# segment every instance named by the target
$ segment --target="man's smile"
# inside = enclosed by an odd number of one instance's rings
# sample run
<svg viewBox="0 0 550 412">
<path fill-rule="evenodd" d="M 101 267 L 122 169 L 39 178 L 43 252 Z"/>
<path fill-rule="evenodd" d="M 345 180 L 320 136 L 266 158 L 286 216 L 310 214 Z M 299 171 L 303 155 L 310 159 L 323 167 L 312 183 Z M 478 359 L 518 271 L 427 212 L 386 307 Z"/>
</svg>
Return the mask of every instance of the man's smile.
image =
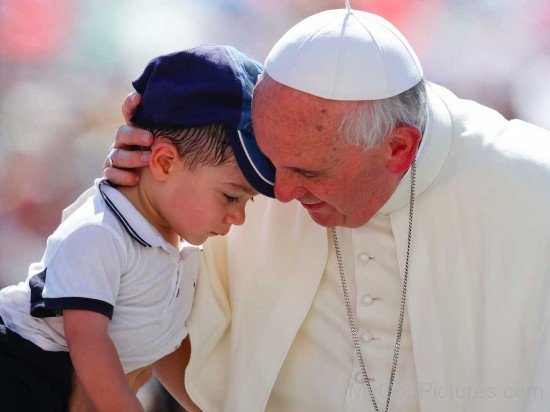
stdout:
<svg viewBox="0 0 550 412">
<path fill-rule="evenodd" d="M 305 208 L 311 211 L 317 210 L 321 208 L 325 205 L 326 205 L 326 202 L 320 201 L 322 202 L 314 203 L 308 203 L 300 202 L 304 208 Z"/>
</svg>

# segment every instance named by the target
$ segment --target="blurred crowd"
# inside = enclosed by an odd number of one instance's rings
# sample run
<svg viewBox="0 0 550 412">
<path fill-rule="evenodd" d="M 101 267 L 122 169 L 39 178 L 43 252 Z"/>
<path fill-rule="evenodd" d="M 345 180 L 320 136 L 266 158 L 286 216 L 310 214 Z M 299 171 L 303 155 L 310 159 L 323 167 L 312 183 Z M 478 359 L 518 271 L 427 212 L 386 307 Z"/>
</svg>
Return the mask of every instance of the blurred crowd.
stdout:
<svg viewBox="0 0 550 412">
<path fill-rule="evenodd" d="M 61 210 L 70 203 L 100 175 L 102 163 L 117 128 L 122 122 L 120 105 L 125 95 L 132 90 L 130 82 L 136 78 L 149 60 L 158 55 L 206 43 L 233 44 L 262 61 L 278 38 L 296 22 L 318 11 L 344 7 L 344 0 L 133 0 L 104 1 L 87 0 L 0 0 L 0 287 L 25 279 L 29 263 L 40 259 L 47 235 L 58 225 Z M 351 0 L 351 7 L 380 14 L 396 25 L 410 41 L 420 57 L 427 79 L 448 87 L 461 97 L 472 99 L 493 107 L 509 118 L 520 118 L 550 129 L 550 1 L 544 0 Z"/>
</svg>

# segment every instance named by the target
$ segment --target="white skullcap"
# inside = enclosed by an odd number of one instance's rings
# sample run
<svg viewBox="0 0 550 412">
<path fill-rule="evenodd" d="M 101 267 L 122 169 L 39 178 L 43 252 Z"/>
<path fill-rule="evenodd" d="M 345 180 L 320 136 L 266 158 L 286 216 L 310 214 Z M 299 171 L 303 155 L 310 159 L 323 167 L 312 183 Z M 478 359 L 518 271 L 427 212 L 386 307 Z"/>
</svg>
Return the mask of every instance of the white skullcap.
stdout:
<svg viewBox="0 0 550 412">
<path fill-rule="evenodd" d="M 415 52 L 400 32 L 386 20 L 377 15 L 355 10 L 340 9 L 321 12 L 305 19 L 289 30 L 275 45 L 267 57 L 265 64 L 265 72 L 277 82 L 298 90 L 327 99 L 340 100 L 372 100 L 388 98 L 401 93 L 417 84 L 423 78 L 423 71 Z"/>
</svg>

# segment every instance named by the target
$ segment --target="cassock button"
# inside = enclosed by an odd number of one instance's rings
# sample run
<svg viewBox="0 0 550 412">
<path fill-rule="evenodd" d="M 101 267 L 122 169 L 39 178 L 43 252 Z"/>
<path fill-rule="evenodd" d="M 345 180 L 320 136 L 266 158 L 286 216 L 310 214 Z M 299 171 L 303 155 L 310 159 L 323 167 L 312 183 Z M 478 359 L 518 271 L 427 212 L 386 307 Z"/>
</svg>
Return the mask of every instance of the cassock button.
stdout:
<svg viewBox="0 0 550 412">
<path fill-rule="evenodd" d="M 361 336 L 362 341 L 366 343 L 370 343 L 373 339 L 373 335 L 368 331 L 365 331 Z"/>
<path fill-rule="evenodd" d="M 375 299 L 371 296 L 369 295 L 365 295 L 361 300 L 362 304 L 365 306 L 371 306 L 373 303 Z"/>
<path fill-rule="evenodd" d="M 370 256 L 364 253 L 358 256 L 360 257 L 358 258 L 361 263 L 364 264 L 368 263 L 370 259 Z"/>
</svg>

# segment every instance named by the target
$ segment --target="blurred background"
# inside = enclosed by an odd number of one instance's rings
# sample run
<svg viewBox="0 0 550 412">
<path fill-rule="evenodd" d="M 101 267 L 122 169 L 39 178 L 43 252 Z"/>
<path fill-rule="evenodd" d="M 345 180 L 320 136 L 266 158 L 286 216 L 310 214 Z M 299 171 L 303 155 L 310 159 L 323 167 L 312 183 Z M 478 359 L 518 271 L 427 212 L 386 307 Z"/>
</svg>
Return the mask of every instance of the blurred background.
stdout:
<svg viewBox="0 0 550 412">
<path fill-rule="evenodd" d="M 327 9 L 344 7 L 344 0 L 127 0 L 108 1 L 87 0 L 0 0 L 0 287 L 25 279 L 29 263 L 40 260 L 47 237 L 59 222 L 61 210 L 70 203 L 100 175 L 103 161 L 117 128 L 123 121 L 119 108 L 123 99 L 132 89 L 130 82 L 137 77 L 150 59 L 158 55 L 207 43 L 233 44 L 263 62 L 273 44 L 294 24 L 311 14 Z M 352 7 L 380 14 L 397 26 L 408 39 L 420 57 L 427 79 L 448 87 L 460 97 L 473 99 L 496 109 L 508 118 L 519 118 L 550 129 L 550 0 L 351 0 Z M 156 390 L 146 390 L 140 395 L 150 411 L 170 410 L 173 406 L 158 399 Z"/>
</svg>

